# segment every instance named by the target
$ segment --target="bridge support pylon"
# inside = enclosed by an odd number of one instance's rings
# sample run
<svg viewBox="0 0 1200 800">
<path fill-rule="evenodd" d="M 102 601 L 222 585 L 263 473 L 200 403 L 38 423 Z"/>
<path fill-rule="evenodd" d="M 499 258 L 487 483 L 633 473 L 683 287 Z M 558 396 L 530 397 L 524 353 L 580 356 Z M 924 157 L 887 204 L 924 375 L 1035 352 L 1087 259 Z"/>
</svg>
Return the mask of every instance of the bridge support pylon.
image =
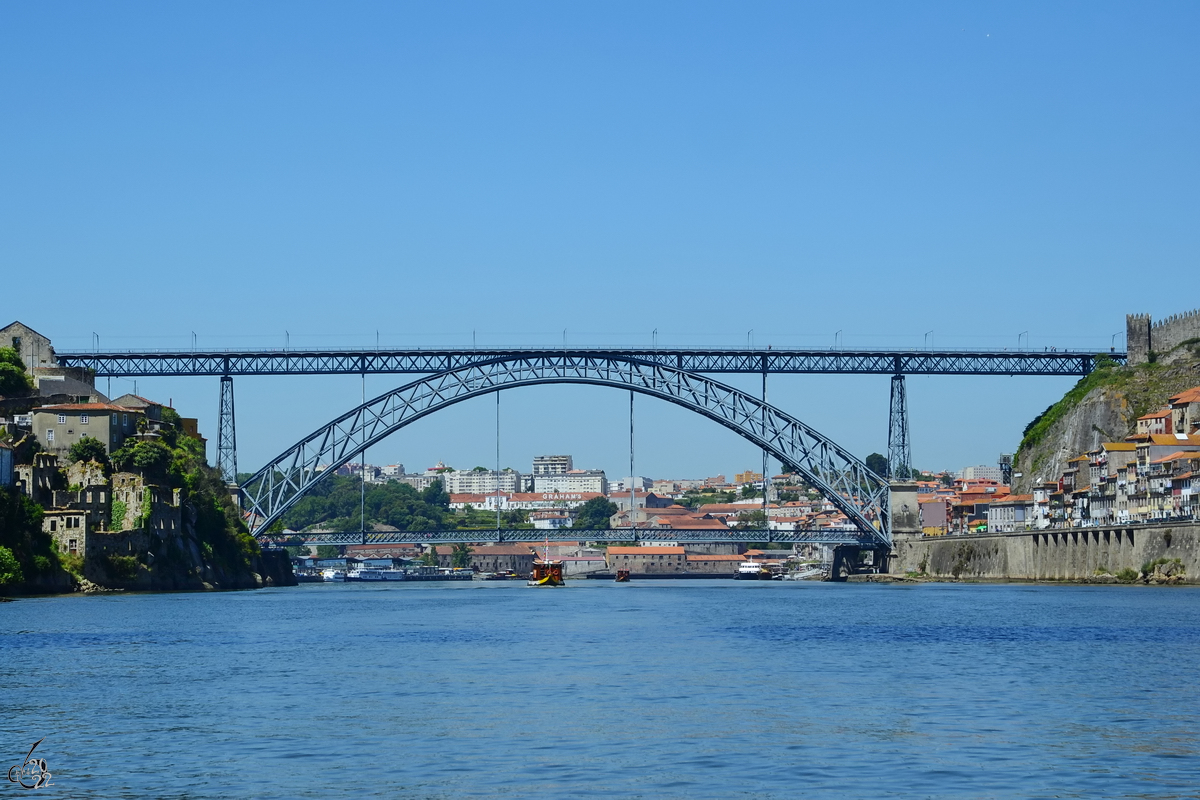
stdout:
<svg viewBox="0 0 1200 800">
<path fill-rule="evenodd" d="M 890 407 L 888 438 L 888 457 L 889 477 L 893 480 L 909 480 L 911 476 L 911 460 L 905 378 L 904 374 L 896 373 L 891 380 Z"/>
<path fill-rule="evenodd" d="M 231 376 L 226 375 L 221 378 L 219 421 L 218 419 L 218 439 L 217 464 L 223 478 L 227 484 L 237 484 L 237 467 L 233 380 Z"/>
</svg>

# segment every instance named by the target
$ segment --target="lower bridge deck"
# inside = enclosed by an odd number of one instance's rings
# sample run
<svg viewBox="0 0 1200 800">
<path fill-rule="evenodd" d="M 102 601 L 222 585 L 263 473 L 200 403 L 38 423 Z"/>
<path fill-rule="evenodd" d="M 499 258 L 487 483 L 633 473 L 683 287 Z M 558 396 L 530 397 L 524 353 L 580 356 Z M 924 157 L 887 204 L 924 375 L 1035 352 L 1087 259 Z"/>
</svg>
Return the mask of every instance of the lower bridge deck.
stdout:
<svg viewBox="0 0 1200 800">
<path fill-rule="evenodd" d="M 302 542 L 307 545 L 495 543 L 544 541 L 557 542 L 666 542 L 797 543 L 837 545 L 842 544 L 873 547 L 877 544 L 857 530 L 812 530 L 786 531 L 762 529 L 742 529 L 723 531 L 708 529 L 496 529 L 492 528 L 427 531 L 322 531 L 257 537 L 261 543 L 276 546 Z"/>
</svg>

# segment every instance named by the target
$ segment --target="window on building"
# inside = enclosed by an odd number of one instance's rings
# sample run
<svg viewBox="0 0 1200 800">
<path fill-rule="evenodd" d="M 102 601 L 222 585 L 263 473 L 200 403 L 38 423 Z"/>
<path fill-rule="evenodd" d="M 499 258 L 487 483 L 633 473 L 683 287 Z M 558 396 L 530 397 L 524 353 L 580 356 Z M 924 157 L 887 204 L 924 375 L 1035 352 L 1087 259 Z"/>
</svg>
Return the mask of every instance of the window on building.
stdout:
<svg viewBox="0 0 1200 800">
<path fill-rule="evenodd" d="M 67 421 L 67 416 L 64 414 L 58 414 L 57 417 L 58 424 L 65 424 Z"/>
<path fill-rule="evenodd" d="M 128 415 L 126 414 L 122 414 L 122 424 L 127 427 L 128 425 Z"/>
<path fill-rule="evenodd" d="M 55 519 L 51 519 L 49 522 L 49 529 L 52 533 L 57 530 L 57 525 Z"/>
<path fill-rule="evenodd" d="M 48 429 L 46 433 L 47 437 L 47 443 L 51 443 L 54 442 L 54 429 Z"/>
<path fill-rule="evenodd" d="M 78 539 L 68 539 L 68 550 L 70 554 L 76 554 L 78 549 Z"/>
<path fill-rule="evenodd" d="M 85 425 L 89 424 L 90 418 L 88 414 L 82 414 L 80 418 L 80 424 Z"/>
</svg>

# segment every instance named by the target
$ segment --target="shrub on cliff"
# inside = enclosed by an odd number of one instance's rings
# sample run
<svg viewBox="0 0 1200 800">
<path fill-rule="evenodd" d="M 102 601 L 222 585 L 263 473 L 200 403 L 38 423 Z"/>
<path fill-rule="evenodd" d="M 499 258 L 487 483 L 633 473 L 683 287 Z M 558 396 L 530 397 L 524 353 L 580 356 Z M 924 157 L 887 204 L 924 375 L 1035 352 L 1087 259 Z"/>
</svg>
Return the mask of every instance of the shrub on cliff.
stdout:
<svg viewBox="0 0 1200 800">
<path fill-rule="evenodd" d="M 16 584 L 24 581 L 24 575 L 20 564 L 10 548 L 0 546 L 0 586 Z"/>
<path fill-rule="evenodd" d="M 0 347 L 0 394 L 6 397 L 23 396 L 28 394 L 33 390 L 32 382 L 27 374 L 25 365 L 16 350 L 10 347 Z"/>
<path fill-rule="evenodd" d="M 112 462 L 119 470 L 128 471 L 135 470 L 152 480 L 167 478 L 167 470 L 173 459 L 173 450 L 160 441 L 137 441 L 127 443 L 111 455 Z"/>
<path fill-rule="evenodd" d="M 41 529 L 43 509 L 24 495 L 14 490 L 0 489 L 0 547 L 9 552 L 19 566 L 22 577 L 14 581 L 19 582 L 33 576 L 44 574 L 57 568 L 58 560 L 51 537 Z"/>
<path fill-rule="evenodd" d="M 84 436 L 69 448 L 68 458 L 72 463 L 81 462 L 96 462 L 102 464 L 109 464 L 109 459 L 104 444 L 97 439 L 89 436 Z"/>
</svg>

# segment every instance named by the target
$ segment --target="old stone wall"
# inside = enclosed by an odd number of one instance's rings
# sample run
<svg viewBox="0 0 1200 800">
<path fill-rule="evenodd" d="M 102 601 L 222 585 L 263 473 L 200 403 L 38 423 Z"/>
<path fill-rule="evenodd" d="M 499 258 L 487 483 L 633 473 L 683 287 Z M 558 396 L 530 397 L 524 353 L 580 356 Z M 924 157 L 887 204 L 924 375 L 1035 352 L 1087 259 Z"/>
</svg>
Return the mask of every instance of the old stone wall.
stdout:
<svg viewBox="0 0 1200 800">
<path fill-rule="evenodd" d="M 1189 312 L 1173 315 L 1161 321 L 1154 323 L 1151 329 L 1150 340 L 1152 350 L 1158 353 L 1166 353 L 1186 341 L 1200 338 L 1200 308 Z"/>
<path fill-rule="evenodd" d="M 1161 558 L 1181 560 L 1186 583 L 1200 583 L 1200 524 L 1090 528 L 966 536 L 941 536 L 897 540 L 891 572 L 924 572 L 932 577 L 993 580 L 1082 580 L 1095 578 L 1099 572 L 1113 574 L 1125 569 L 1137 571 L 1145 564 Z"/>
<path fill-rule="evenodd" d="M 1200 308 L 1187 312 L 1173 315 L 1157 322 L 1152 323 L 1149 315 L 1143 314 L 1127 315 L 1127 348 L 1130 365 L 1146 364 L 1150 357 L 1150 353 L 1164 354 L 1186 341 L 1200 338 Z"/>
</svg>

